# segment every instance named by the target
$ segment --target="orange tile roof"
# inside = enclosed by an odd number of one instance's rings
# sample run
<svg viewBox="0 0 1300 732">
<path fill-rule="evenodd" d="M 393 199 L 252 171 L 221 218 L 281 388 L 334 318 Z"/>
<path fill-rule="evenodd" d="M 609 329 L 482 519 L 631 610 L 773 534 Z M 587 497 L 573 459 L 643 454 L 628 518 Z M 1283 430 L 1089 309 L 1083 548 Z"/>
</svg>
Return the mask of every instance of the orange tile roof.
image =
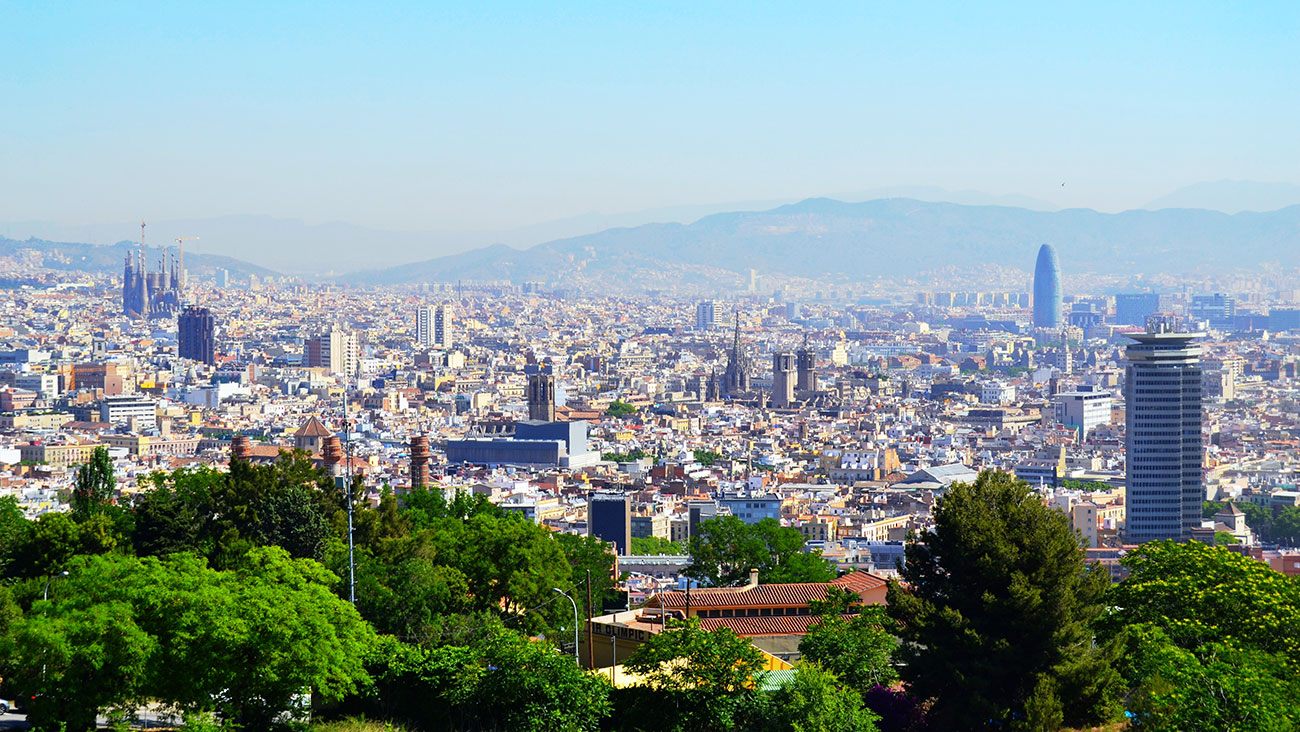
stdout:
<svg viewBox="0 0 1300 732">
<path fill-rule="evenodd" d="M 703 630 L 712 631 L 722 627 L 727 627 L 741 637 L 784 635 L 803 635 L 807 633 L 810 626 L 817 623 L 820 617 L 812 615 L 801 615 L 797 616 L 754 616 L 723 618 L 705 618 L 700 620 L 700 625 Z M 846 619 L 854 615 L 844 615 Z"/>
<path fill-rule="evenodd" d="M 806 607 L 810 601 L 824 599 L 830 586 L 844 587 L 858 593 L 882 586 L 887 582 L 882 578 L 866 572 L 855 571 L 829 583 L 809 583 L 773 584 L 733 588 L 702 588 L 690 590 L 690 607 L 698 609 L 721 607 Z M 687 607 L 687 593 L 683 591 L 669 591 L 654 596 L 645 604 L 649 607 L 665 607 L 671 609 Z"/>
</svg>

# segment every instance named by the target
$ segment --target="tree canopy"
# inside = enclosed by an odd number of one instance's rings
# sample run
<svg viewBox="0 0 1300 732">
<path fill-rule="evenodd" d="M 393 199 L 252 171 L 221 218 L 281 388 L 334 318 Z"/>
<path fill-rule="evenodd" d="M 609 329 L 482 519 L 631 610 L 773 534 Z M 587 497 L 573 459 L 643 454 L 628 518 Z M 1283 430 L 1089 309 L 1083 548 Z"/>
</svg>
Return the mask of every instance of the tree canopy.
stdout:
<svg viewBox="0 0 1300 732">
<path fill-rule="evenodd" d="M 1077 725 L 1107 721 L 1118 712 L 1118 675 L 1094 648 L 1091 624 L 1101 613 L 1109 578 L 1104 571 L 1091 571 L 1064 514 L 1045 506 L 1026 484 L 1006 474 L 985 471 L 971 484 L 956 483 L 937 501 L 933 512 L 935 527 L 907 545 L 901 583 L 892 581 L 888 591 L 889 615 L 898 622 L 902 676 L 916 696 L 932 700 L 931 723 L 947 729 L 974 729 L 1024 718 L 1027 702 L 1037 692 L 1059 697 L 1066 723 Z"/>
<path fill-rule="evenodd" d="M 836 577 L 833 566 L 821 556 L 820 550 L 805 551 L 806 539 L 797 529 L 781 526 L 775 519 L 767 518 L 753 524 L 747 524 L 732 515 L 701 521 L 689 543 L 690 564 L 683 572 L 688 576 L 711 586 L 731 586 L 741 584 L 749 579 L 751 569 L 757 569 L 760 583 L 828 582 Z"/>
</svg>

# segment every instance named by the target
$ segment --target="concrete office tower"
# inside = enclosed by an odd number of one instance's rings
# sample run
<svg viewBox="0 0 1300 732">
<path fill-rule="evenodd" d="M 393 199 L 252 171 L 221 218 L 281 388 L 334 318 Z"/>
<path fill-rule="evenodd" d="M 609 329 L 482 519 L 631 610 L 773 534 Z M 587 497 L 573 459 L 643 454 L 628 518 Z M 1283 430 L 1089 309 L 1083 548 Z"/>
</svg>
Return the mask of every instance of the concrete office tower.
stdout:
<svg viewBox="0 0 1300 732">
<path fill-rule="evenodd" d="M 555 385 L 553 375 L 548 373 L 537 373 L 528 375 L 527 394 L 530 420 L 549 422 L 555 422 Z"/>
<path fill-rule="evenodd" d="M 717 302 L 712 300 L 706 300 L 697 304 L 696 313 L 695 329 L 698 331 L 705 331 L 714 327 L 716 323 Z"/>
<path fill-rule="evenodd" d="M 410 453 L 411 487 L 413 489 L 428 487 L 430 482 L 428 466 L 429 458 L 429 447 L 428 438 L 422 434 L 413 436 L 410 441 Z"/>
<path fill-rule="evenodd" d="M 796 376 L 795 375 L 795 354 L 787 352 L 773 353 L 773 374 L 772 399 L 774 408 L 789 408 L 794 402 Z"/>
<path fill-rule="evenodd" d="M 178 356 L 211 365 L 215 363 L 215 319 L 207 308 L 188 306 L 178 315 Z"/>
<path fill-rule="evenodd" d="M 1033 326 L 1037 328 L 1059 328 L 1061 323 L 1062 293 L 1059 262 L 1054 248 L 1049 244 L 1044 244 L 1039 249 L 1035 269 L 1033 291 L 1034 298 L 1033 307 Z"/>
<path fill-rule="evenodd" d="M 812 392 L 818 389 L 816 373 L 815 352 L 807 343 L 806 339 L 801 348 L 796 351 L 797 379 L 797 390 L 805 392 Z"/>
<path fill-rule="evenodd" d="M 356 333 L 333 326 L 330 331 L 316 338 L 308 339 L 304 342 L 304 365 L 308 367 L 328 369 L 330 373 L 356 376 L 359 364 L 359 341 Z"/>
<path fill-rule="evenodd" d="M 443 348 L 449 346 L 449 319 L 450 315 L 448 306 L 444 304 L 436 306 L 421 306 L 416 309 L 416 339 L 419 346 Z"/>
<path fill-rule="evenodd" d="M 604 493 L 597 492 L 590 496 L 588 507 L 588 532 L 590 536 L 615 545 L 617 554 L 621 556 L 630 554 L 631 528 L 631 507 L 629 498 L 626 494 Z"/>
<path fill-rule="evenodd" d="M 1147 333 L 1127 336 L 1137 342 L 1126 348 L 1126 463 L 1127 491 L 1126 542 L 1135 543 L 1166 539 L 1189 540 L 1192 528 L 1200 526 L 1205 493 L 1202 477 L 1202 446 L 1201 347 L 1191 342 L 1205 334 L 1172 332 L 1156 321 Z"/>
</svg>

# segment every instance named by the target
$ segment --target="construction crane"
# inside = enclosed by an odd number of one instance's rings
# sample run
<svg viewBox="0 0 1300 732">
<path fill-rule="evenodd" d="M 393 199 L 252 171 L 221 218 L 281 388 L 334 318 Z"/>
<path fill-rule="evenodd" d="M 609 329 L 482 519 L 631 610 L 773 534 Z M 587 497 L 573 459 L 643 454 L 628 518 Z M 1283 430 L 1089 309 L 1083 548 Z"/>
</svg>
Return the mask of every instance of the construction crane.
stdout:
<svg viewBox="0 0 1300 732">
<path fill-rule="evenodd" d="M 177 273 L 176 278 L 178 283 L 183 287 L 185 275 L 183 256 L 183 242 L 187 241 L 200 239 L 200 237 L 178 237 L 176 241 L 178 245 L 178 254 Z"/>
</svg>

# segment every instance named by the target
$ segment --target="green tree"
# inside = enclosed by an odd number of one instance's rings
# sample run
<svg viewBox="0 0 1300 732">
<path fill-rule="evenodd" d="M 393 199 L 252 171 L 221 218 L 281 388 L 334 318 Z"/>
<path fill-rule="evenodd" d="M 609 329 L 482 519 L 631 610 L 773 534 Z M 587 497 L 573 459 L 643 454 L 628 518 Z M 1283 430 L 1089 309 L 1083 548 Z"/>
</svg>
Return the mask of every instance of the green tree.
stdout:
<svg viewBox="0 0 1300 732">
<path fill-rule="evenodd" d="M 631 542 L 631 554 L 639 556 L 668 555 L 681 555 L 686 552 L 681 545 L 664 538 L 651 536 L 653 537 L 632 537 Z"/>
<path fill-rule="evenodd" d="M 23 688 L 35 690 L 49 720 L 79 725 L 101 710 L 128 707 L 143 698 L 156 699 L 188 712 L 212 711 L 247 729 L 267 729 L 298 695 L 310 690 L 323 699 L 338 699 L 366 680 L 363 661 L 374 634 L 352 607 L 331 592 L 337 578 L 313 561 L 291 559 L 283 549 L 270 547 L 249 550 L 236 570 L 211 570 L 203 559 L 186 553 L 141 559 L 118 554 L 76 557 L 69 565 L 69 576 L 61 581 L 57 602 L 38 602 L 12 632 L 13 647 L 6 657 L 15 660 Z"/>
<path fill-rule="evenodd" d="M 617 400 L 613 400 L 606 410 L 606 414 L 616 417 L 624 417 L 633 414 L 637 412 L 637 408 L 631 404 Z"/>
<path fill-rule="evenodd" d="M 764 666 L 762 654 L 746 639 L 738 637 L 728 628 L 722 627 L 714 631 L 704 631 L 695 617 L 682 621 L 670 621 L 668 629 L 655 635 L 636 648 L 625 664 L 628 670 L 645 678 L 649 685 L 663 689 L 708 689 L 721 693 L 741 691 L 752 687 L 754 674 Z"/>
<path fill-rule="evenodd" d="M 1101 613 L 1109 581 L 1105 572 L 1090 570 L 1064 515 L 1044 505 L 1026 484 L 1006 474 L 985 471 L 971 484 L 954 484 L 933 508 L 935 527 L 908 544 L 901 582 L 892 582 L 888 591 L 889 615 L 899 623 L 901 673 L 913 694 L 932 700 L 931 723 L 943 729 L 975 729 L 1024 717 L 1026 704 L 1044 676 L 1054 677 L 1066 724 L 1079 725 L 1107 721 L 1117 713 L 1119 677 L 1103 655 L 1094 650 L 1090 625 Z"/>
<path fill-rule="evenodd" d="M 693 454 L 695 461 L 704 467 L 711 467 L 724 457 L 719 453 L 700 448 L 693 449 Z"/>
<path fill-rule="evenodd" d="M 610 712 L 609 685 L 602 676 L 585 673 L 570 657 L 561 655 L 552 646 L 531 640 L 490 621 L 462 644 L 427 647 L 408 646 L 388 637 L 381 638 L 372 660 L 376 692 L 370 696 L 370 712 L 426 730 L 508 730 L 574 732 L 599 729 L 601 720 Z"/>
<path fill-rule="evenodd" d="M 861 694 L 851 686 L 844 686 L 834 673 L 823 669 L 812 663 L 800 663 L 792 679 L 774 693 L 768 705 L 772 732 L 875 732 L 877 715 L 864 708 Z"/>
<path fill-rule="evenodd" d="M 25 517 L 24 513 L 14 496 L 2 496 L 0 500 L 0 577 L 7 576 L 7 571 L 10 564 L 15 558 L 20 547 L 26 545 L 28 534 L 31 529 L 31 523 Z"/>
<path fill-rule="evenodd" d="M 1293 547 L 1300 546 L 1300 507 L 1286 507 L 1281 509 L 1271 523 L 1271 539 L 1284 545 Z"/>
<path fill-rule="evenodd" d="M 38 601 L 27 615 L 13 624 L 2 652 L 8 661 L 15 686 L 32 696 L 25 706 L 29 722 L 38 730 L 67 730 L 73 732 L 96 729 L 95 718 L 101 710 L 129 710 L 143 697 L 148 659 L 157 643 L 135 623 L 131 606 L 122 602 L 88 602 L 74 594 L 56 602 Z"/>
<path fill-rule="evenodd" d="M 1109 637 L 1117 637 L 1126 625 L 1151 624 L 1161 629 L 1176 646 L 1193 651 L 1202 644 L 1212 642 L 1236 644 L 1244 648 L 1284 655 L 1300 668 L 1300 584 L 1262 563 L 1228 550 L 1195 542 L 1179 543 L 1166 541 L 1146 543 L 1120 560 L 1129 569 L 1129 576 L 1113 588 L 1109 598 L 1112 609 L 1102 620 L 1100 626 Z"/>
<path fill-rule="evenodd" d="M 1219 546 L 1236 545 L 1240 545 L 1240 540 L 1235 536 L 1229 532 L 1225 531 L 1220 531 L 1215 533 L 1215 544 Z"/>
<path fill-rule="evenodd" d="M 1133 687 L 1128 700 L 1133 729 L 1176 732 L 1183 730 L 1213 730 L 1227 732 L 1253 732 L 1259 730 L 1292 730 L 1300 727 L 1300 702 L 1294 692 L 1297 680 L 1295 669 L 1282 655 L 1244 648 L 1233 642 L 1209 642 L 1191 650 L 1180 647 L 1159 626 L 1142 623 L 1126 627 L 1120 637 L 1124 645 L 1121 668 Z"/>
<path fill-rule="evenodd" d="M 70 501 L 73 516 L 79 521 L 87 518 L 112 502 L 116 485 L 113 464 L 106 448 L 102 446 L 94 447 L 90 460 L 79 468 Z"/>
<path fill-rule="evenodd" d="M 645 679 L 646 685 L 657 693 L 653 700 L 655 712 L 672 721 L 674 729 L 699 730 L 735 729 L 740 717 L 755 703 L 754 676 L 764 665 L 762 654 L 746 639 L 741 638 L 725 627 L 709 632 L 702 629 L 697 618 L 690 619 L 670 622 L 668 629 L 655 635 L 635 649 L 623 664 L 627 670 Z"/>
<path fill-rule="evenodd" d="M 828 582 L 835 577 L 833 566 L 821 556 L 820 550 L 805 551 L 806 538 L 796 529 L 782 526 L 771 517 L 750 525 L 733 516 L 723 516 L 701 522 L 695 535 L 690 538 L 689 551 L 692 561 L 684 572 L 687 576 L 713 586 L 734 586 L 749 579 L 751 569 L 757 569 L 760 583 Z"/>
<path fill-rule="evenodd" d="M 616 561 L 613 547 L 594 537 L 565 533 L 552 534 L 572 569 L 567 582 L 560 589 L 573 587 L 580 613 L 600 616 L 606 604 L 617 597 L 617 587 L 621 578 L 614 576 Z M 586 608 L 587 597 L 584 586 L 590 571 L 592 607 Z M 570 622 L 563 624 L 571 628 L 572 621 L 570 617 Z"/>
<path fill-rule="evenodd" d="M 892 665 L 892 656 L 898 644 L 891 630 L 894 624 L 881 605 L 858 605 L 858 596 L 851 591 L 833 587 L 827 599 L 813 608 L 818 619 L 799 642 L 799 650 L 802 658 L 832 672 L 842 681 L 860 692 L 865 692 L 873 687 L 890 685 L 898 676 Z"/>
</svg>

